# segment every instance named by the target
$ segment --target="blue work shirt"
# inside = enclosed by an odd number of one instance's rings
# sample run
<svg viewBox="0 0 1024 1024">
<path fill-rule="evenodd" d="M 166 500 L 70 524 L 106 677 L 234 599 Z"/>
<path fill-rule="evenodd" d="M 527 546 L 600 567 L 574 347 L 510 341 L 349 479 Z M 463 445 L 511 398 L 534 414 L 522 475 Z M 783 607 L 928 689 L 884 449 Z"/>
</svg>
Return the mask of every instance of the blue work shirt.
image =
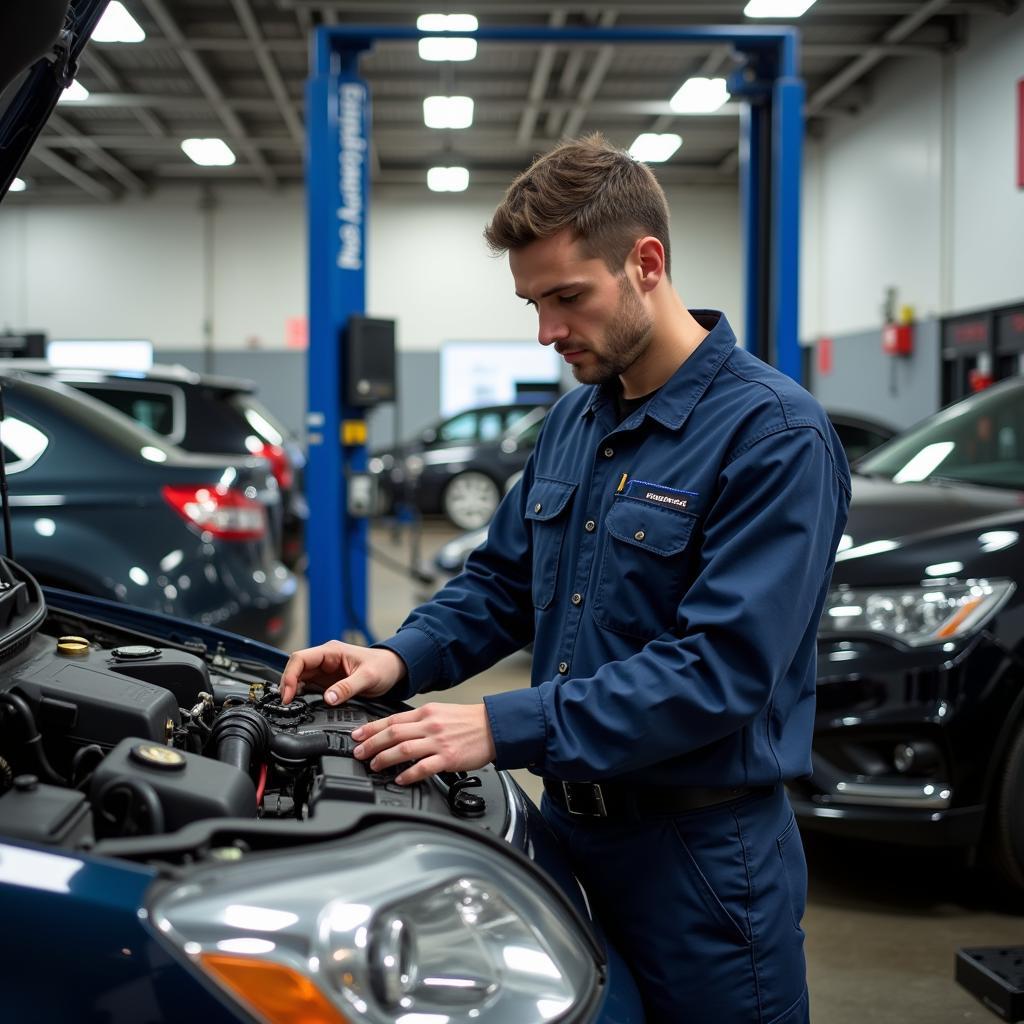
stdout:
<svg viewBox="0 0 1024 1024">
<path fill-rule="evenodd" d="M 464 572 L 408 617 L 395 635 L 381 644 L 402 657 L 409 675 L 393 692 L 396 697 L 453 686 L 533 640 L 532 687 L 484 697 L 499 768 L 527 767 L 545 777 L 573 781 L 609 779 L 665 785 L 761 786 L 809 773 L 815 698 L 816 632 L 849 506 L 850 474 L 841 444 L 821 406 L 795 382 L 739 347 L 723 314 L 694 310 L 709 335 L 650 400 L 617 423 L 615 392 L 608 386 L 577 387 L 550 410 L 523 475 L 495 513 L 486 543 L 469 556 Z"/>
</svg>

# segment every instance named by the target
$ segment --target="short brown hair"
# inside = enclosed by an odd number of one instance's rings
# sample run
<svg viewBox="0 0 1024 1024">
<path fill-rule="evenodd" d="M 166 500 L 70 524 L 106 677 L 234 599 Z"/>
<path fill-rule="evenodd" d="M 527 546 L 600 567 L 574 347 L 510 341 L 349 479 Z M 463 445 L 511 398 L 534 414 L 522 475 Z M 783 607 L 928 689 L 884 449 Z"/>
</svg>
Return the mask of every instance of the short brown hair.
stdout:
<svg viewBox="0 0 1024 1024">
<path fill-rule="evenodd" d="M 536 240 L 550 237 L 568 227 L 590 255 L 603 260 L 613 274 L 621 272 L 627 256 L 638 238 L 648 235 L 658 238 L 665 250 L 666 273 L 670 273 L 669 212 L 664 192 L 649 167 L 609 144 L 599 133 L 566 142 L 538 158 L 512 182 L 483 234 L 494 255 L 523 247 Z"/>
</svg>

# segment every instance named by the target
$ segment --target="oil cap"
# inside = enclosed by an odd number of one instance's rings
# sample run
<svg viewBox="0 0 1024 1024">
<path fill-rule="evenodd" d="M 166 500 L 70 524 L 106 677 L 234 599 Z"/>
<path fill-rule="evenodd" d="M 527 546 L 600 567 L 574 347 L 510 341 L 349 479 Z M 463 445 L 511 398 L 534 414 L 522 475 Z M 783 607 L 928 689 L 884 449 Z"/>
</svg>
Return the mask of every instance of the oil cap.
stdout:
<svg viewBox="0 0 1024 1024">
<path fill-rule="evenodd" d="M 147 645 L 128 645 L 115 648 L 111 651 L 111 655 L 116 658 L 126 660 L 149 658 L 157 656 L 160 652 L 157 648 Z"/>
<path fill-rule="evenodd" d="M 80 657 L 88 655 L 90 650 L 90 645 L 88 639 L 78 636 L 62 636 L 57 641 L 57 654 L 66 657 Z"/>
<path fill-rule="evenodd" d="M 182 770 L 186 764 L 186 760 L 183 754 L 172 748 L 154 743 L 140 743 L 131 748 L 130 755 L 134 760 L 150 768 L 167 771 L 175 771 Z"/>
</svg>

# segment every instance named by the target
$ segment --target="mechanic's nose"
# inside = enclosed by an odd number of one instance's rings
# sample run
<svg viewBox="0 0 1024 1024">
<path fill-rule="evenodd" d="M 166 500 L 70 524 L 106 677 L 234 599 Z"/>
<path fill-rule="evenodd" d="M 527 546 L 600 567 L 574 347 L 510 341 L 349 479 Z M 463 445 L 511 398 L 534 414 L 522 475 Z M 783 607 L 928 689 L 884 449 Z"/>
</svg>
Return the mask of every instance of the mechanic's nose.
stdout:
<svg viewBox="0 0 1024 1024">
<path fill-rule="evenodd" d="M 538 327 L 538 339 L 541 344 L 546 346 L 567 338 L 570 332 L 567 324 L 559 318 L 541 314 Z"/>
</svg>

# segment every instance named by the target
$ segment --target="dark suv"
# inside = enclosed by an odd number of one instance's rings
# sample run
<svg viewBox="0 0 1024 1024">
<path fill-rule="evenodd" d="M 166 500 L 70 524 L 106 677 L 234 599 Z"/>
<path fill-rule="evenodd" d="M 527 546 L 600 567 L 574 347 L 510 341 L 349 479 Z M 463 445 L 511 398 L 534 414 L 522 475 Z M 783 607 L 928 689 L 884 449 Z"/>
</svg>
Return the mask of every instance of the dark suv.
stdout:
<svg viewBox="0 0 1024 1024">
<path fill-rule="evenodd" d="M 155 365 L 147 371 L 59 368 L 41 360 L 16 360 L 1 365 L 51 377 L 72 386 L 109 405 L 187 451 L 260 456 L 268 461 L 281 492 L 283 522 L 271 525 L 279 537 L 281 558 L 291 568 L 297 567 L 304 555 L 304 527 L 309 515 L 300 477 L 306 460 L 300 444 L 256 396 L 253 381 L 198 373 L 181 366 Z"/>
</svg>

